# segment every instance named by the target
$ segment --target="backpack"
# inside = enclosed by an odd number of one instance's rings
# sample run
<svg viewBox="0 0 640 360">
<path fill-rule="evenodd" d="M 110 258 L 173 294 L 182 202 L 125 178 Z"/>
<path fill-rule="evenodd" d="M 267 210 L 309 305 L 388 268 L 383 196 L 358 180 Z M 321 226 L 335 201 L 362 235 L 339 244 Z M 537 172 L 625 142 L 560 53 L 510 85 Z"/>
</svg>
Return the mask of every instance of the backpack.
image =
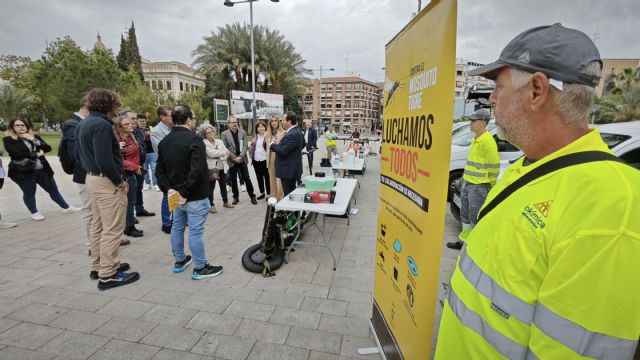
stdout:
<svg viewBox="0 0 640 360">
<path fill-rule="evenodd" d="M 74 138 L 68 138 L 63 135 L 58 148 L 58 155 L 63 171 L 67 174 L 73 175 L 74 171 L 74 160 L 75 154 L 70 154 L 68 147 L 68 142 Z M 64 123 L 62 128 L 63 134 L 68 127 L 72 127 L 74 129 L 73 133 L 75 138 L 75 128 L 78 122 L 72 119 Z"/>
</svg>

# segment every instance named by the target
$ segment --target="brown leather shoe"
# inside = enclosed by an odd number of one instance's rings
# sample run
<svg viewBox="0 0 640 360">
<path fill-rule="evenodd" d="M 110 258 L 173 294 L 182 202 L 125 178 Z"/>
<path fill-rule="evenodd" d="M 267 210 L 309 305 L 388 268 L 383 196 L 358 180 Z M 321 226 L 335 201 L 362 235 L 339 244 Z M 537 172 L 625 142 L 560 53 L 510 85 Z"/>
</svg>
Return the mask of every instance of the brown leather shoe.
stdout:
<svg viewBox="0 0 640 360">
<path fill-rule="evenodd" d="M 226 203 L 222 206 L 225 208 L 234 208 L 235 206 L 229 202 Z"/>
<path fill-rule="evenodd" d="M 120 244 L 120 246 L 125 246 L 130 244 L 130 240 L 126 239 L 121 239 Z"/>
</svg>

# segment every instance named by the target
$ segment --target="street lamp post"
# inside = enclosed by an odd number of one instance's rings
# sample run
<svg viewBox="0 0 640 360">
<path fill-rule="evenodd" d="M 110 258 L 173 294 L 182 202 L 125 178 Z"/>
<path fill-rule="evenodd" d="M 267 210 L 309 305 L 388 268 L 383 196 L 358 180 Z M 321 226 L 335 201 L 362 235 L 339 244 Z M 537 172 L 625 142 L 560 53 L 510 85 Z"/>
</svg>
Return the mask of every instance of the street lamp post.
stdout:
<svg viewBox="0 0 640 360">
<path fill-rule="evenodd" d="M 253 11 L 253 3 L 259 0 L 245 0 L 237 1 L 225 0 L 224 5 L 232 8 L 235 4 L 244 3 L 249 3 L 250 11 L 250 42 L 251 62 L 252 102 L 252 124 L 251 129 L 254 130 L 257 117 L 256 102 L 255 85 L 256 81 L 255 74 L 255 63 L 254 40 Z M 271 0 L 271 2 L 279 2 L 279 0 Z"/>
<path fill-rule="evenodd" d="M 335 71 L 335 69 L 333 68 L 323 69 L 322 64 L 319 69 L 311 69 L 311 71 L 319 71 L 319 94 L 318 99 L 319 97 L 318 117 L 318 126 L 322 126 L 325 124 L 321 124 L 321 115 L 322 117 L 321 107 L 322 95 L 321 97 L 322 91 L 322 71 L 324 70 Z"/>
</svg>

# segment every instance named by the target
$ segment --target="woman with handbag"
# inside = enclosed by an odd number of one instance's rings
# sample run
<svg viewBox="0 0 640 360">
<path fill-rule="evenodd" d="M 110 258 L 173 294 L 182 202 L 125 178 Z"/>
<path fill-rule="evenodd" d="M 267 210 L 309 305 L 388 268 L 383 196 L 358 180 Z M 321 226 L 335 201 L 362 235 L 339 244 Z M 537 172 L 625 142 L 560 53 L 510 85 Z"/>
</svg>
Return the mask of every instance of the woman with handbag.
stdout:
<svg viewBox="0 0 640 360">
<path fill-rule="evenodd" d="M 21 189 L 23 193 L 23 200 L 31 214 L 33 220 L 40 221 L 46 218 L 38 212 L 35 195 L 36 191 L 36 185 L 40 185 L 62 209 L 63 213 L 73 213 L 81 210 L 77 207 L 68 205 L 60 193 L 53 177 L 54 173 L 44 154 L 51 151 L 51 147 L 39 136 L 34 134 L 29 122 L 17 118 L 10 121 L 6 134 L 3 140 L 4 147 L 11 159 L 8 168 L 8 175 Z"/>
<path fill-rule="evenodd" d="M 133 134 L 134 130 L 132 120 L 125 115 L 114 118 L 114 128 L 118 142 L 119 140 L 121 154 L 125 171 L 125 179 L 129 186 L 129 190 L 127 194 L 127 207 L 125 221 L 126 224 L 124 232 L 125 235 L 135 237 L 143 237 L 143 231 L 135 228 L 136 220 L 134 213 L 137 197 L 137 175 L 142 175 L 142 169 L 140 159 L 140 150 L 138 142 Z"/>
<path fill-rule="evenodd" d="M 280 120 L 276 115 L 271 115 L 266 133 L 267 153 L 267 169 L 271 169 L 268 172 L 270 192 L 270 197 L 274 197 L 279 200 L 283 198 L 283 189 L 280 180 L 276 177 L 275 170 L 275 164 L 276 154 L 269 149 L 273 139 L 274 142 L 279 142 L 286 132 L 282 126 Z"/>
<path fill-rule="evenodd" d="M 206 148 L 207 166 L 209 174 L 209 193 L 208 197 L 210 202 L 211 208 L 210 213 L 214 214 L 217 213 L 214 203 L 214 198 L 213 193 L 218 181 L 223 203 L 223 207 L 228 208 L 234 208 L 234 205 L 229 202 L 227 190 L 225 182 L 224 164 L 226 161 L 229 153 L 221 139 L 216 139 L 216 133 L 215 128 L 211 125 L 207 123 L 201 125 L 198 130 L 199 134 L 203 139 Z"/>
</svg>

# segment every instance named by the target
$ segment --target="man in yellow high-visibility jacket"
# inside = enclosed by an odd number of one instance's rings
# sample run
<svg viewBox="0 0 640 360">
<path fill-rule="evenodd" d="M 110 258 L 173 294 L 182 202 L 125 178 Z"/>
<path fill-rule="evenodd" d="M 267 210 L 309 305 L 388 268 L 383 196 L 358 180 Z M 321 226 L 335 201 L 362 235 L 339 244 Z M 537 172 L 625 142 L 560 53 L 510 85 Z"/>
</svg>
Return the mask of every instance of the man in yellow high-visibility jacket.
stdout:
<svg viewBox="0 0 640 360">
<path fill-rule="evenodd" d="M 484 109 L 479 109 L 470 116 L 470 127 L 475 136 L 472 141 L 463 174 L 461 193 L 461 203 L 460 214 L 463 230 L 459 236 L 460 240 L 456 242 L 448 242 L 446 246 L 452 249 L 460 250 L 469 233 L 476 223 L 478 212 L 484 202 L 491 187 L 496 183 L 500 168 L 500 159 L 496 143 L 492 135 L 485 129 L 490 120 L 490 114 L 488 110 Z"/>
<path fill-rule="evenodd" d="M 588 120 L 602 65 L 598 51 L 592 40 L 584 33 L 555 24 L 526 30 L 507 45 L 496 62 L 473 70 L 468 75 L 481 75 L 495 80 L 496 88 L 489 100 L 494 106 L 499 134 L 523 151 L 525 156 L 513 164 L 489 193 L 478 222 L 465 243 L 453 274 L 441 320 L 435 355 L 437 359 L 632 359 L 640 333 L 640 172 L 615 158 L 596 129 L 589 129 Z M 592 159 L 578 164 L 576 159 L 588 157 Z M 507 187 L 516 189 L 499 196 Z"/>
</svg>

